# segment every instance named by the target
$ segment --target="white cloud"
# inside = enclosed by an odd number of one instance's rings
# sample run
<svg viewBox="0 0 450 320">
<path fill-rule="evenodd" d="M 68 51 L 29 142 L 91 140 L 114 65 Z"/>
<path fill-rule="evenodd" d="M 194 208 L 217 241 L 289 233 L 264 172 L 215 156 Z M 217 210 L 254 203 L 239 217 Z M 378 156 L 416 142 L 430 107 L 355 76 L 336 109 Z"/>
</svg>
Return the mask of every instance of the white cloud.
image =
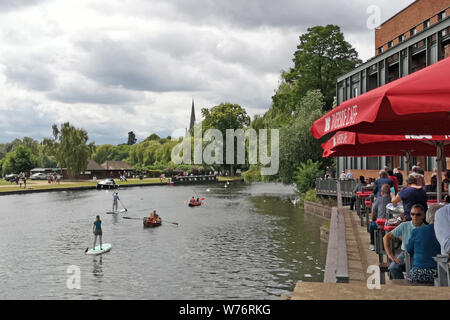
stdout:
<svg viewBox="0 0 450 320">
<path fill-rule="evenodd" d="M 51 136 L 51 124 L 68 121 L 88 132 L 90 139 L 100 143 L 125 143 L 128 131 L 134 131 L 140 141 L 155 132 L 164 137 L 178 128 L 181 132 L 189 123 L 191 100 L 195 98 L 197 121 L 201 118 L 200 108 L 210 108 L 223 102 L 230 102 L 242 105 L 250 115 L 264 113 L 270 106 L 272 96 L 278 85 L 281 70 L 286 70 L 292 66 L 292 58 L 301 34 L 309 27 L 333 23 L 340 25 L 346 38 L 358 51 L 363 61 L 373 56 L 373 31 L 366 28 L 367 10 L 373 1 L 345 0 L 340 2 L 328 0 L 307 1 L 287 0 L 282 1 L 258 0 L 241 1 L 183 0 L 95 0 L 32 0 L 0 1 L 0 92 L 0 142 L 9 141 L 17 137 L 30 136 L 36 139 Z M 413 0 L 390 1 L 382 0 L 376 3 L 381 8 L 382 22 Z"/>
</svg>

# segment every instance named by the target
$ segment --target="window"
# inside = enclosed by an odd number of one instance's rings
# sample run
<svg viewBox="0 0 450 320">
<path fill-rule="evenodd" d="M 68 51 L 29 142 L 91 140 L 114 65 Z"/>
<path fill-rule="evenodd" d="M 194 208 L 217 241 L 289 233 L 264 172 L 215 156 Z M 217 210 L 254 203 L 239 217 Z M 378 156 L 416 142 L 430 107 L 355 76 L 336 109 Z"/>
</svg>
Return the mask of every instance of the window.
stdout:
<svg viewBox="0 0 450 320">
<path fill-rule="evenodd" d="M 389 41 L 388 44 L 388 48 L 394 47 L 393 46 L 393 41 Z"/>
<path fill-rule="evenodd" d="M 399 41 L 400 42 L 406 41 L 405 40 L 405 35 L 401 35 L 401 37 L 400 35 L 398 39 Z"/>
<path fill-rule="evenodd" d="M 411 29 L 410 32 L 410 36 L 412 36 L 416 34 L 417 32 L 417 31 L 416 27 L 415 27 Z"/>
<path fill-rule="evenodd" d="M 430 20 L 429 19 L 427 20 L 423 23 L 424 30 L 425 29 L 427 28 L 430 27 Z"/>
<path fill-rule="evenodd" d="M 383 53 L 383 47 L 379 47 L 378 50 L 379 55 L 380 54 Z"/>
<path fill-rule="evenodd" d="M 446 18 L 446 11 L 443 11 L 439 13 L 438 16 L 438 20 L 440 21 Z"/>
</svg>

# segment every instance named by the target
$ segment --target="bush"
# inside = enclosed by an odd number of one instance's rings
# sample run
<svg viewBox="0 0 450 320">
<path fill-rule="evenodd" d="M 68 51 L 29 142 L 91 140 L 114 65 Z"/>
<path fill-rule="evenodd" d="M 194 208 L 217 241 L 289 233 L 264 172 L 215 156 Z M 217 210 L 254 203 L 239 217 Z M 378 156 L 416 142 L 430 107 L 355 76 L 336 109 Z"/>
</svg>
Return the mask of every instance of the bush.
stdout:
<svg viewBox="0 0 450 320">
<path fill-rule="evenodd" d="M 322 175 L 322 172 L 319 167 L 321 163 L 317 162 L 313 162 L 310 158 L 305 162 L 300 164 L 300 165 L 295 172 L 295 177 L 294 177 L 299 193 L 304 193 L 311 189 L 315 187 L 315 183 L 316 179 Z"/>
<path fill-rule="evenodd" d="M 242 173 L 242 176 L 245 182 L 247 183 L 258 182 L 263 181 L 263 178 L 260 172 L 260 168 L 257 166 L 251 166 L 249 170 Z"/>
<path fill-rule="evenodd" d="M 317 194 L 315 189 L 310 189 L 305 193 L 304 200 L 308 201 L 317 202 L 318 202 Z"/>
</svg>

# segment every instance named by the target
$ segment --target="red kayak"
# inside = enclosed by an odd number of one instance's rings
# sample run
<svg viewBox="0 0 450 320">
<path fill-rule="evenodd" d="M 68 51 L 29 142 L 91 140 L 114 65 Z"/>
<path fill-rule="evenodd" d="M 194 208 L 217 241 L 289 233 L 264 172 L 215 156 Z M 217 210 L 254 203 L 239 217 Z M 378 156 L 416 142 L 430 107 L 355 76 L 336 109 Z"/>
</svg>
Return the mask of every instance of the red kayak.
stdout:
<svg viewBox="0 0 450 320">
<path fill-rule="evenodd" d="M 202 204 L 201 200 L 200 202 L 190 202 L 189 201 L 188 206 L 193 207 L 194 206 L 198 206 L 202 205 Z"/>
</svg>

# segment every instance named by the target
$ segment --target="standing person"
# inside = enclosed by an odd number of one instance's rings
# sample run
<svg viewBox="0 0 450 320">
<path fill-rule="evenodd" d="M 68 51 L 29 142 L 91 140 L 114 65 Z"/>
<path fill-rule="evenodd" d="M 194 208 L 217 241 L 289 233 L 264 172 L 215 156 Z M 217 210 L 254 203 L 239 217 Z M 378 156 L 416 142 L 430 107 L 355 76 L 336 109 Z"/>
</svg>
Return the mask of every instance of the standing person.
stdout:
<svg viewBox="0 0 450 320">
<path fill-rule="evenodd" d="M 422 175 L 424 175 L 424 171 L 422 167 L 422 163 L 420 162 L 418 162 L 416 166 L 417 168 L 417 172 Z"/>
<path fill-rule="evenodd" d="M 339 180 L 346 180 L 347 178 L 347 176 L 344 170 L 343 170 L 340 175 Z"/>
<path fill-rule="evenodd" d="M 349 170 L 346 175 L 346 179 L 351 180 L 353 180 L 353 175 L 351 171 Z"/>
<path fill-rule="evenodd" d="M 23 174 L 23 177 L 24 189 L 26 189 L 26 184 L 27 178 L 25 174 Z"/>
<path fill-rule="evenodd" d="M 118 193 L 117 191 L 114 191 L 113 196 L 113 202 L 112 211 L 115 212 L 118 210 L 118 202 L 119 198 Z"/>
<path fill-rule="evenodd" d="M 445 177 L 444 175 L 444 180 L 442 182 L 442 188 L 443 192 L 448 193 L 450 182 L 450 170 L 446 170 Z"/>
<path fill-rule="evenodd" d="M 102 248 L 102 236 L 101 221 L 99 215 L 97 215 L 96 218 L 95 222 L 94 220 L 93 232 L 95 237 L 94 238 L 93 250 L 95 250 L 96 244 L 97 236 L 99 236 L 100 246 L 100 251 Z"/>
<path fill-rule="evenodd" d="M 405 258 L 404 251 L 406 251 L 406 246 L 408 242 L 411 237 L 412 231 L 416 228 L 424 226 L 425 214 L 424 208 L 419 204 L 417 204 L 412 206 L 411 213 L 412 221 L 403 222 L 393 230 L 385 235 L 383 239 L 384 248 L 389 259 L 393 261 L 389 267 L 389 271 L 390 279 L 404 279 L 403 273 L 406 269 L 404 259 Z M 401 239 L 402 243 L 401 247 L 402 251 L 397 257 L 393 255 L 390 245 L 391 242 L 394 238 Z"/>
<path fill-rule="evenodd" d="M 413 175 L 409 175 L 406 181 L 407 187 L 401 190 L 391 202 L 395 205 L 401 202 L 403 203 L 404 213 L 404 217 L 406 221 L 410 221 L 411 219 L 410 213 L 411 209 L 415 204 L 419 204 L 423 207 L 426 213 L 427 207 L 427 198 L 426 191 L 422 187 L 417 184 L 416 176 Z"/>
<path fill-rule="evenodd" d="M 398 185 L 403 185 L 403 176 L 401 172 L 400 172 L 398 168 L 394 168 L 393 172 L 395 177 L 398 179 Z"/>
</svg>

